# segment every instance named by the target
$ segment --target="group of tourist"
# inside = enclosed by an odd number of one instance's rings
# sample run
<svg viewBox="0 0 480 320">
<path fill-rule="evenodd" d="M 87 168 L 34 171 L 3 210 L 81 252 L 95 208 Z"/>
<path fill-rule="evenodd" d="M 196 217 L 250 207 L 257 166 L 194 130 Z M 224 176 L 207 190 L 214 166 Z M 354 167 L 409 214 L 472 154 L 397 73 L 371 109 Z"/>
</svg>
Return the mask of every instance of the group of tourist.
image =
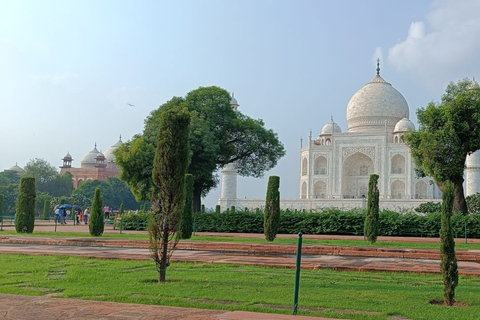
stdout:
<svg viewBox="0 0 480 320">
<path fill-rule="evenodd" d="M 75 209 L 75 219 L 77 224 L 83 223 L 87 225 L 89 223 L 90 213 L 90 208 L 86 206 L 86 210 L 82 211 L 78 208 Z M 67 224 L 67 217 L 71 215 L 71 211 L 65 208 L 60 207 L 56 209 L 55 210 L 55 221 L 60 223 L 61 224 Z M 109 207 L 106 203 L 103 209 L 104 214 L 105 222 L 109 221 L 110 217 L 110 209 Z"/>
</svg>

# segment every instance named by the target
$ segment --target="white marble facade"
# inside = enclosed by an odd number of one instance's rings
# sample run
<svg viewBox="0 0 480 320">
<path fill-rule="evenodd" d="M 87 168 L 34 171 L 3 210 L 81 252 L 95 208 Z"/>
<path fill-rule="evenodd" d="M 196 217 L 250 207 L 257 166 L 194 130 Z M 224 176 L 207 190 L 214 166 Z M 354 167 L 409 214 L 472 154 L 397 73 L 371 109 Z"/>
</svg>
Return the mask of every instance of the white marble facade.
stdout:
<svg viewBox="0 0 480 320">
<path fill-rule="evenodd" d="M 369 176 L 374 173 L 379 175 L 380 204 L 382 208 L 394 210 L 412 209 L 421 203 L 441 200 L 441 193 L 431 177 L 417 178 L 414 169 L 414 164 L 408 147 L 404 141 L 404 134 L 410 130 L 415 130 L 413 123 L 409 119 L 409 107 L 404 97 L 389 83 L 380 76 L 380 69 L 377 62 L 377 75 L 354 94 L 348 103 L 346 112 L 348 129 L 344 132 L 333 120 L 324 125 L 317 137 L 312 137 L 311 132 L 307 142 L 300 149 L 299 199 L 281 199 L 281 205 L 283 209 L 312 210 L 329 207 L 335 207 L 347 209 L 365 206 L 365 199 L 368 193 Z M 236 174 L 229 168 L 224 168 L 222 180 L 222 198 L 218 201 L 223 210 L 232 206 L 239 208 L 262 208 L 265 204 L 263 199 L 236 199 Z M 480 161 L 474 158 L 472 169 L 478 171 L 480 183 Z"/>
</svg>

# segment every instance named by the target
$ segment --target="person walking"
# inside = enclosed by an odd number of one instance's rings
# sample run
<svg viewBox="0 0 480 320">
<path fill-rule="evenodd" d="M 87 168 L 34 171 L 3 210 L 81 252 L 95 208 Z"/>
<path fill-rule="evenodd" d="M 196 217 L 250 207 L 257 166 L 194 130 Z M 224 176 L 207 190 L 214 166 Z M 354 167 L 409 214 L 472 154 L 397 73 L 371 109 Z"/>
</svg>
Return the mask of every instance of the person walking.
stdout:
<svg viewBox="0 0 480 320">
<path fill-rule="evenodd" d="M 84 212 L 84 223 L 87 225 L 89 221 L 90 210 L 89 207 L 87 207 Z"/>
<path fill-rule="evenodd" d="M 108 205 L 106 203 L 103 209 L 105 218 L 105 222 L 108 222 L 110 217 L 110 209 Z"/>
</svg>

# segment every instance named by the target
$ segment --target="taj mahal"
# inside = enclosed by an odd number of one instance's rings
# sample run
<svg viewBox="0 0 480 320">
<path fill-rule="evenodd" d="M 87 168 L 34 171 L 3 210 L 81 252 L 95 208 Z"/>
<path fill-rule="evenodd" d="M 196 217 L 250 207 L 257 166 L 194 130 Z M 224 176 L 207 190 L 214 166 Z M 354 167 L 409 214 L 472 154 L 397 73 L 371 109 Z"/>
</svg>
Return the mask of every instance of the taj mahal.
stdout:
<svg viewBox="0 0 480 320">
<path fill-rule="evenodd" d="M 281 209 L 313 210 L 332 207 L 345 209 L 365 208 L 370 174 L 379 174 L 380 205 L 382 209 L 399 210 L 412 209 L 423 203 L 431 201 L 436 202 L 441 201 L 442 194 L 431 177 L 418 178 L 415 173 L 413 160 L 409 148 L 405 143 L 404 136 L 409 130 L 415 130 L 415 126 L 409 119 L 409 108 L 406 100 L 402 94 L 380 76 L 379 60 L 377 60 L 376 75 L 351 97 L 346 109 L 346 118 L 348 126 L 346 132 L 332 119 L 324 125 L 317 137 L 313 137 L 311 132 L 305 144 L 301 143 L 300 150 L 299 199 L 281 199 Z M 223 211 L 233 206 L 237 209 L 247 208 L 252 209 L 265 207 L 265 199 L 237 199 L 237 176 L 236 163 L 225 165 L 222 171 L 222 193 L 218 203 Z M 480 181 L 480 156 L 467 157 L 466 172 L 466 195 L 475 193 Z M 232 98 L 232 107 L 236 110 L 239 102 Z M 479 164 L 469 167 L 469 162 Z"/>
</svg>

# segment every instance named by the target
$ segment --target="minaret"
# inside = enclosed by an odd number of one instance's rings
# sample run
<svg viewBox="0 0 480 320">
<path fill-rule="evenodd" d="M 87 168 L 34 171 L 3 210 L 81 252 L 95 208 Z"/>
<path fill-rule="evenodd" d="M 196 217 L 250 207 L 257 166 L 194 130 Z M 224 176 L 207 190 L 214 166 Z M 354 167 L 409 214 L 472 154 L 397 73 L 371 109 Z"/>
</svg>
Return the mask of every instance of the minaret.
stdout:
<svg viewBox="0 0 480 320">
<path fill-rule="evenodd" d="M 238 166 L 236 162 L 226 164 L 222 169 L 222 185 L 221 196 L 222 210 L 225 210 L 235 203 L 234 202 L 237 198 L 237 188 Z M 232 98 L 230 104 L 233 110 L 237 111 L 239 105 L 232 92 Z"/>
<path fill-rule="evenodd" d="M 466 183 L 465 196 L 473 195 L 480 191 L 480 150 L 468 155 L 467 154 L 465 168 Z M 467 90 L 474 93 L 474 99 L 480 99 L 480 87 L 474 77 Z"/>
</svg>

